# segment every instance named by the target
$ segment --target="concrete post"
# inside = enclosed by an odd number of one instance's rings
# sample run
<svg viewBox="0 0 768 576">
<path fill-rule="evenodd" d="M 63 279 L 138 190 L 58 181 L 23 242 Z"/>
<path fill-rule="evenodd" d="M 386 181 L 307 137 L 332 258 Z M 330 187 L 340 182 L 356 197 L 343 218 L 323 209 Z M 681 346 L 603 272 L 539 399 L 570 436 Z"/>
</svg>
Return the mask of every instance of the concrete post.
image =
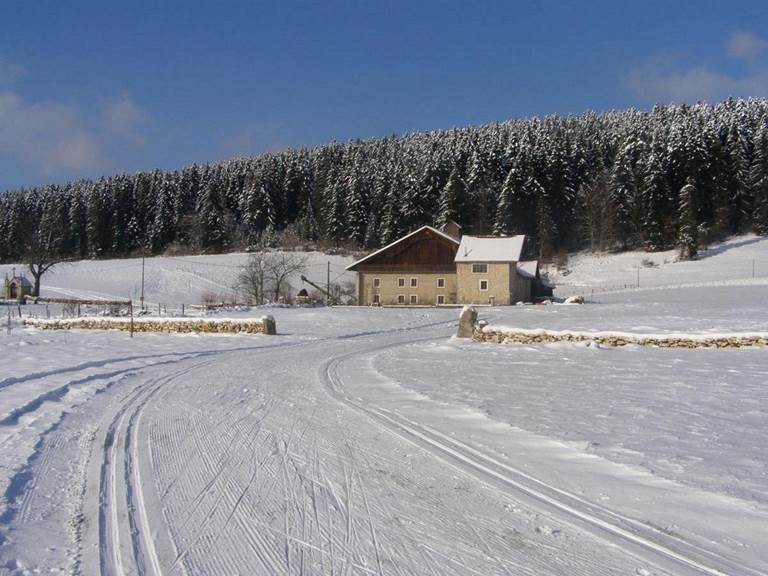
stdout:
<svg viewBox="0 0 768 576">
<path fill-rule="evenodd" d="M 477 322 L 477 311 L 471 306 L 464 306 L 461 312 L 459 320 L 459 324 L 457 333 L 457 337 L 462 338 L 472 338 L 474 333 L 475 326 Z"/>
<path fill-rule="evenodd" d="M 274 317 L 270 315 L 262 317 L 261 319 L 264 325 L 264 334 L 269 335 L 276 335 L 276 323 Z"/>
</svg>

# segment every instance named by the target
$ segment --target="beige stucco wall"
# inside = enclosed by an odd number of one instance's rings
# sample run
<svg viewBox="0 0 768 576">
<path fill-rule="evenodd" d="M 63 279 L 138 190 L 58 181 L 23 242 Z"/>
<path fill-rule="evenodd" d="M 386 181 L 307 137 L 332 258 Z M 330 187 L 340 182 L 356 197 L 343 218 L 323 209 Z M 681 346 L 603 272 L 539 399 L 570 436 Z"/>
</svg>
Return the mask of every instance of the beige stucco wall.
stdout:
<svg viewBox="0 0 768 576">
<path fill-rule="evenodd" d="M 492 302 L 497 305 L 510 305 L 511 278 L 510 273 L 514 273 L 516 263 L 488 263 L 488 270 L 486 274 L 472 272 L 472 263 L 457 263 L 458 302 L 466 304 L 488 304 Z M 488 290 L 480 291 L 480 279 L 488 280 Z"/>
<path fill-rule="evenodd" d="M 398 295 L 403 295 L 406 305 L 410 304 L 410 295 L 417 295 L 417 305 L 437 305 L 437 294 L 445 295 L 445 304 L 455 304 L 457 296 L 456 273 L 377 273 L 365 272 L 358 275 L 359 304 L 364 305 L 372 305 L 374 301 L 374 294 L 380 294 L 380 305 L 398 305 Z M 437 288 L 437 278 L 445 278 L 445 288 Z M 398 287 L 398 278 L 405 278 L 405 287 Z M 417 287 L 413 288 L 409 285 L 412 277 L 417 279 Z M 380 284 L 379 288 L 374 288 L 374 278 L 380 278 Z"/>
</svg>

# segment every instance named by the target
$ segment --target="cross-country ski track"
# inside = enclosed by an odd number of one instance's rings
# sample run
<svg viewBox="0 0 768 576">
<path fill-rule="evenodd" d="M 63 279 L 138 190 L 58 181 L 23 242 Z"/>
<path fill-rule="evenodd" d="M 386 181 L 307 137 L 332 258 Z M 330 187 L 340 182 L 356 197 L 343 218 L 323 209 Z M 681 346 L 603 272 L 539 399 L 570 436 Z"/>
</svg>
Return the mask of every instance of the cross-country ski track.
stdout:
<svg viewBox="0 0 768 576">
<path fill-rule="evenodd" d="M 28 493 L 54 492 L 55 472 L 62 469 L 62 443 L 78 447 L 67 455 L 75 472 L 68 475 L 67 535 L 50 554 L 66 556 L 63 572 L 120 576 L 175 574 L 430 574 L 538 574 L 600 575 L 605 574 L 760 575 L 763 568 L 698 539 L 692 539 L 563 487 L 486 447 L 480 428 L 458 433 L 447 418 L 443 427 L 407 408 L 430 399 L 388 401 L 387 390 L 374 392 L 387 376 L 376 372 L 371 359 L 381 352 L 428 342 L 446 342 L 455 328 L 455 313 L 443 310 L 381 328 L 362 324 L 341 334 L 335 329 L 301 339 L 293 335 L 217 341 L 215 348 L 204 349 L 204 340 L 195 340 L 186 352 L 129 355 L 0 381 L 0 390 L 33 388 L 37 378 L 63 378 L 58 395 L 31 395 L 5 419 L 33 425 L 38 411 L 48 426 L 17 476 L 23 479 L 7 489 L 5 548 L 29 541 L 51 502 Z M 743 521 L 758 526 L 767 513 L 756 508 Z M 0 573 L 25 574 L 22 564 L 7 563 Z M 84 398 L 71 393 L 86 384 L 99 389 Z M 59 403 L 61 414 L 51 415 L 51 407 Z"/>
</svg>

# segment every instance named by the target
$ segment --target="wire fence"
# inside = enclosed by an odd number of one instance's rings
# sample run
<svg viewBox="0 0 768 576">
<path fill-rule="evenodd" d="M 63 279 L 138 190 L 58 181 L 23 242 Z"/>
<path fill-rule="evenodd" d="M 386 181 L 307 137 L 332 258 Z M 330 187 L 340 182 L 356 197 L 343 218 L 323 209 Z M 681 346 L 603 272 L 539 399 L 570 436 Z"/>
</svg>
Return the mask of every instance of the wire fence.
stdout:
<svg viewBox="0 0 768 576">
<path fill-rule="evenodd" d="M 730 260 L 725 266 L 713 266 L 698 270 L 687 268 L 671 268 L 667 266 L 639 266 L 627 271 L 620 277 L 614 276 L 613 280 L 602 282 L 571 282 L 561 278 L 553 281 L 556 296 L 586 295 L 596 293 L 660 289 L 676 287 L 685 288 L 716 286 L 746 285 L 768 279 L 768 258 L 753 258 L 735 262 Z M 600 271 L 595 271 L 592 275 L 599 275 Z M 698 264 L 695 260 L 689 264 Z"/>
</svg>

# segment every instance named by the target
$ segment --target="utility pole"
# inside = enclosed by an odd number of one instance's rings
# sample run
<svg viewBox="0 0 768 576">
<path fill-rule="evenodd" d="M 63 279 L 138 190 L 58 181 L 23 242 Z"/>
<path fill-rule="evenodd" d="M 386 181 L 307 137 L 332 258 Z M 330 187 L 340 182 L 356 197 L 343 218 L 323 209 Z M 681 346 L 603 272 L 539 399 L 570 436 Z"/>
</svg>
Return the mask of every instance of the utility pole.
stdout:
<svg viewBox="0 0 768 576">
<path fill-rule="evenodd" d="M 327 263 L 327 273 L 326 294 L 326 306 L 330 306 L 330 262 L 329 260 Z"/>
<path fill-rule="evenodd" d="M 141 282 L 141 293 L 140 298 L 141 310 L 144 311 L 144 292 L 145 270 L 145 257 L 146 256 L 142 255 L 142 259 Z"/>
<path fill-rule="evenodd" d="M 638 265 L 637 272 L 637 288 L 641 287 L 640 286 L 640 265 Z"/>
</svg>

